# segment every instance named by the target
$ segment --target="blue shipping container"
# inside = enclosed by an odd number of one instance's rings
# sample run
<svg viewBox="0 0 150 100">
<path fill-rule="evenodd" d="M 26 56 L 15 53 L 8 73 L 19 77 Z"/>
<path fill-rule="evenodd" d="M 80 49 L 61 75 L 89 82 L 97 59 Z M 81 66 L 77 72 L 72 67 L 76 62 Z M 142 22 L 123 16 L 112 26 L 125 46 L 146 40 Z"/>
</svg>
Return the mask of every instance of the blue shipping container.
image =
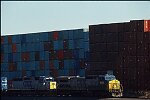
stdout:
<svg viewBox="0 0 150 100">
<path fill-rule="evenodd" d="M 8 71 L 8 63 L 1 63 L 1 72 L 6 71 Z"/>
<path fill-rule="evenodd" d="M 52 60 L 54 61 L 54 65 L 55 69 L 59 69 L 59 61 L 57 60 Z"/>
<path fill-rule="evenodd" d="M 8 44 L 8 36 L 4 36 L 4 44 Z"/>
<path fill-rule="evenodd" d="M 5 53 L 4 56 L 4 62 L 8 62 L 8 53 Z"/>
<path fill-rule="evenodd" d="M 8 44 L 4 45 L 4 53 L 8 53 L 8 45 L 6 45 Z"/>
<path fill-rule="evenodd" d="M 67 30 L 61 32 L 63 32 L 63 39 L 69 39 L 69 35 Z"/>
<path fill-rule="evenodd" d="M 17 71 L 22 71 L 22 62 L 17 62 Z"/>
<path fill-rule="evenodd" d="M 21 44 L 16 44 L 17 50 L 17 52 L 21 52 Z"/>
<path fill-rule="evenodd" d="M 40 35 L 40 41 L 48 41 L 48 32 L 41 32 Z"/>
<path fill-rule="evenodd" d="M 59 48 L 58 41 L 54 41 L 53 44 L 54 42 L 54 50 L 58 50 Z"/>
<path fill-rule="evenodd" d="M 68 33 L 69 35 L 69 39 L 73 39 L 73 33 L 74 35 L 73 30 L 69 30 Z"/>
<path fill-rule="evenodd" d="M 89 32 L 84 32 L 84 41 L 89 41 Z"/>
<path fill-rule="evenodd" d="M 74 40 L 69 40 L 69 49 L 74 49 Z"/>
<path fill-rule="evenodd" d="M 10 44 L 8 44 L 8 53 L 12 53 L 12 45 Z"/>
<path fill-rule="evenodd" d="M 60 40 L 58 42 L 58 49 L 61 50 L 63 49 L 63 42 L 64 41 Z"/>
</svg>

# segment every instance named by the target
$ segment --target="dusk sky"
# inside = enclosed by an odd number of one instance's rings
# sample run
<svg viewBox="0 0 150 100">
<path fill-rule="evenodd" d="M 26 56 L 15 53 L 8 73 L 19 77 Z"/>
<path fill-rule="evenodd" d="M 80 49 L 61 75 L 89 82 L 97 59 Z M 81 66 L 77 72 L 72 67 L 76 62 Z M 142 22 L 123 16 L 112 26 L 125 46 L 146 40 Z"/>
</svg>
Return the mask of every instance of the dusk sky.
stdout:
<svg viewBox="0 0 150 100">
<path fill-rule="evenodd" d="M 77 1 L 69 1 L 71 2 L 63 1 L 42 1 L 11 1 L 13 2 L 7 1 L 2 1 L 1 4 L 1 35 L 18 34 L 36 32 L 51 31 L 58 30 L 71 29 L 84 28 L 88 28 L 88 25 L 95 24 L 108 23 L 123 22 L 127 22 L 131 20 L 146 19 L 150 19 L 150 2 L 148 1 L 104 1 L 93 1 L 83 1 L 85 2 Z"/>
</svg>

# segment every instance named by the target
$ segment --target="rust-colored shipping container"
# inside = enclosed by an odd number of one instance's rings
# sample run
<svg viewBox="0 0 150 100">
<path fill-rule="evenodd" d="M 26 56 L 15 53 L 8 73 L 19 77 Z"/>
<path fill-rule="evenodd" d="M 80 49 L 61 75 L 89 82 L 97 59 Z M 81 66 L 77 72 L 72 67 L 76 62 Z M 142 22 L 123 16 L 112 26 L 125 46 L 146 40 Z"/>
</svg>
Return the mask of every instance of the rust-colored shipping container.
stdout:
<svg viewBox="0 0 150 100">
<path fill-rule="evenodd" d="M 64 69 L 64 62 L 65 61 L 61 60 L 59 62 L 59 69 Z"/>
<path fill-rule="evenodd" d="M 137 45 L 137 50 L 136 48 L 137 52 L 137 56 L 148 56 L 149 53 L 148 44 L 140 43 L 138 44 Z"/>
<path fill-rule="evenodd" d="M 44 70 L 45 68 L 45 61 L 40 61 L 40 70 Z"/>
<path fill-rule="evenodd" d="M 9 70 L 10 72 L 15 71 L 17 71 L 17 64 L 15 63 L 9 63 Z"/>
<path fill-rule="evenodd" d="M 1 44 L 4 44 L 4 38 L 5 37 L 1 36 Z"/>
<path fill-rule="evenodd" d="M 58 77 L 58 70 L 54 69 L 50 71 L 52 71 L 52 73 L 53 77 L 54 75 L 54 78 Z"/>
<path fill-rule="evenodd" d="M 58 37 L 59 35 L 57 31 L 53 32 L 53 38 L 54 40 L 58 40 Z"/>
<path fill-rule="evenodd" d="M 13 53 L 17 52 L 17 48 L 16 44 L 12 44 L 12 51 Z"/>
<path fill-rule="evenodd" d="M 29 61 L 30 59 L 30 53 L 28 52 L 23 52 L 21 55 L 22 62 L 23 61 Z M 35 57 L 36 59 L 36 56 Z"/>
<path fill-rule="evenodd" d="M 26 76 L 26 70 L 24 69 L 22 69 L 22 77 Z"/>
<path fill-rule="evenodd" d="M 57 55 L 59 60 L 60 59 L 64 59 L 64 51 L 62 50 L 58 50 Z"/>
<path fill-rule="evenodd" d="M 11 44 L 12 42 L 12 36 L 8 36 L 8 43 Z"/>
</svg>

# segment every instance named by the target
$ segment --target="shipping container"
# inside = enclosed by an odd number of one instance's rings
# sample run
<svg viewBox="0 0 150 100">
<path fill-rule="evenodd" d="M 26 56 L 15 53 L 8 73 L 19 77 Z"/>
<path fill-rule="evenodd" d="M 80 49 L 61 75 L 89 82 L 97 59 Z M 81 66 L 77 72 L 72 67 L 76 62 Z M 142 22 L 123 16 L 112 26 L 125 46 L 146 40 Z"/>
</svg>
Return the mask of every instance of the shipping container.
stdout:
<svg viewBox="0 0 150 100">
<path fill-rule="evenodd" d="M 41 42 L 50 40 L 48 38 L 48 32 L 42 32 L 40 33 L 39 34 L 40 40 Z"/>
</svg>

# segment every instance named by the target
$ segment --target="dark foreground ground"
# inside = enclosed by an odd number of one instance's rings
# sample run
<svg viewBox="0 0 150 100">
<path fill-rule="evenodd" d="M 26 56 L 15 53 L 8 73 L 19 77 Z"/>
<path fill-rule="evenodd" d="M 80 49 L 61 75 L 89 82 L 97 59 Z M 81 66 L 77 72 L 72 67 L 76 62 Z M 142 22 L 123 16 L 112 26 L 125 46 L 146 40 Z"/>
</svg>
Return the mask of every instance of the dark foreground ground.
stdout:
<svg viewBox="0 0 150 100">
<path fill-rule="evenodd" d="M 104 98 L 90 97 L 31 97 L 33 96 L 29 97 L 22 97 L 24 96 L 20 97 L 11 97 L 13 96 L 9 97 L 3 97 L 5 96 L 1 97 L 1 100 L 150 100 L 150 99 L 146 99 L 132 98 Z"/>
</svg>

